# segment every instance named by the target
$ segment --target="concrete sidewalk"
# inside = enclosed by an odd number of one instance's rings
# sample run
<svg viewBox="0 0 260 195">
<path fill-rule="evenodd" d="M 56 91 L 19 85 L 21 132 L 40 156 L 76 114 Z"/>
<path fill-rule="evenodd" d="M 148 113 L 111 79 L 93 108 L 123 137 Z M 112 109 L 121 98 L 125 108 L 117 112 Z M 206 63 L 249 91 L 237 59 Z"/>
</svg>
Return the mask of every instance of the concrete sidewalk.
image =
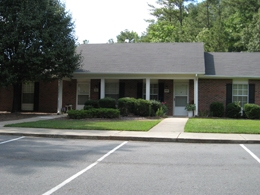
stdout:
<svg viewBox="0 0 260 195">
<path fill-rule="evenodd" d="M 121 131 L 90 130 L 66 130 L 52 129 L 30 128 L 24 128 L 2 127 L 6 124 L 25 122 L 50 119 L 60 117 L 64 117 L 64 115 L 58 115 L 56 116 L 50 116 L 36 117 L 27 119 L 23 119 L 14 121 L 8 121 L 0 122 L 0 134 L 5 135 L 29 136 L 48 137 L 63 138 L 84 139 L 119 140 L 144 141 L 171 142 L 180 142 L 203 143 L 260 143 L 260 135 L 256 134 L 223 134 L 201 133 L 184 133 L 184 127 L 188 119 L 189 118 L 174 118 L 176 117 L 167 118 L 147 132 Z"/>
</svg>

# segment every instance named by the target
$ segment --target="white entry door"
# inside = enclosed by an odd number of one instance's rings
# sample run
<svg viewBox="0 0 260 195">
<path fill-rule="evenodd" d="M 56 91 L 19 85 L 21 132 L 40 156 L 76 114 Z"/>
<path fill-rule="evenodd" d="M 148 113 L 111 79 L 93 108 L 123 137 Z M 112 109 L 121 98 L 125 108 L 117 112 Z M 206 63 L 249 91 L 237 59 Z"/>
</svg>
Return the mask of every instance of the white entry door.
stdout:
<svg viewBox="0 0 260 195">
<path fill-rule="evenodd" d="M 177 83 L 177 81 L 174 85 L 174 116 L 187 116 L 187 111 L 185 109 L 186 104 L 187 106 L 188 100 L 188 91 L 189 87 L 188 83 Z"/>
</svg>

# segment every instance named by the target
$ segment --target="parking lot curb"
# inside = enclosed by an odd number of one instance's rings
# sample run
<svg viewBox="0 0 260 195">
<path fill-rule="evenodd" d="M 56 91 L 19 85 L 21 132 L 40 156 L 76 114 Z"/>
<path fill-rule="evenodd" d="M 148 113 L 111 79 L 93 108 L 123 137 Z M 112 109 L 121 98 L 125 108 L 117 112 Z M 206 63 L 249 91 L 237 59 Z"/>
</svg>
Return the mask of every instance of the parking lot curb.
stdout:
<svg viewBox="0 0 260 195">
<path fill-rule="evenodd" d="M 28 133 L 0 132 L 1 135 L 23 136 L 34 137 L 42 137 L 53 138 L 74 139 L 79 139 L 100 140 L 113 140 L 132 141 L 136 141 L 157 142 L 166 142 L 187 143 L 213 143 L 234 144 L 260 144 L 260 140 L 247 140 L 217 139 L 202 139 L 194 138 L 196 139 L 190 138 L 176 138 L 158 137 L 154 137 L 144 136 L 140 137 L 136 136 L 124 136 L 104 135 L 105 136 L 99 135 L 72 135 L 68 134 L 64 135 L 58 134 L 53 134 L 33 133 Z"/>
</svg>

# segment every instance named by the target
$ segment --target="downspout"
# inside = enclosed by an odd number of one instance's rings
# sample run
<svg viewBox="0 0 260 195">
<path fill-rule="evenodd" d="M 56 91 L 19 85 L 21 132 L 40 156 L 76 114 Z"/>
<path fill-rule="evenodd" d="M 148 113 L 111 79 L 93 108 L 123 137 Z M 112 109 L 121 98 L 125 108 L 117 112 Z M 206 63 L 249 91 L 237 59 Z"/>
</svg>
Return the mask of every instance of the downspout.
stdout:
<svg viewBox="0 0 260 195">
<path fill-rule="evenodd" d="M 58 80 L 58 98 L 57 113 L 58 115 L 61 114 L 62 104 L 62 98 L 63 84 L 63 80 Z"/>
<path fill-rule="evenodd" d="M 198 116 L 198 105 L 199 107 L 198 102 L 198 74 L 195 75 L 194 84 L 194 103 L 196 106 L 196 110 L 194 111 L 194 115 L 197 116 Z"/>
</svg>

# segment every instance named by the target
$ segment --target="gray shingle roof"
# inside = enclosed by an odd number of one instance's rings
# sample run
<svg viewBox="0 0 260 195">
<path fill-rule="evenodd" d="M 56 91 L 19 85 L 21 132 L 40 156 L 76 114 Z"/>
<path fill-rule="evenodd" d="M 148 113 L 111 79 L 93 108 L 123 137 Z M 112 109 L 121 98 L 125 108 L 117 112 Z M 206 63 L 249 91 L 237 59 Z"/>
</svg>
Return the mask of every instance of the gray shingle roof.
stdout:
<svg viewBox="0 0 260 195">
<path fill-rule="evenodd" d="M 204 74 L 205 70 L 204 63 L 204 54 L 203 43 L 118 43 L 116 44 L 83 44 L 78 47 L 77 50 L 82 52 L 83 57 L 84 57 L 82 69 L 76 71 L 76 72 L 97 73 L 105 74 L 108 73 L 123 73 L 136 74 L 140 73 L 155 74 L 162 73 L 160 74 L 168 73 L 166 74 L 172 73 L 177 74 L 200 73 Z"/>
<path fill-rule="evenodd" d="M 260 77 L 260 53 L 258 52 L 247 53 L 247 52 L 242 53 L 240 52 L 213 52 L 211 53 L 205 53 L 205 67 L 206 75 L 224 76 L 231 77 Z"/>
</svg>

